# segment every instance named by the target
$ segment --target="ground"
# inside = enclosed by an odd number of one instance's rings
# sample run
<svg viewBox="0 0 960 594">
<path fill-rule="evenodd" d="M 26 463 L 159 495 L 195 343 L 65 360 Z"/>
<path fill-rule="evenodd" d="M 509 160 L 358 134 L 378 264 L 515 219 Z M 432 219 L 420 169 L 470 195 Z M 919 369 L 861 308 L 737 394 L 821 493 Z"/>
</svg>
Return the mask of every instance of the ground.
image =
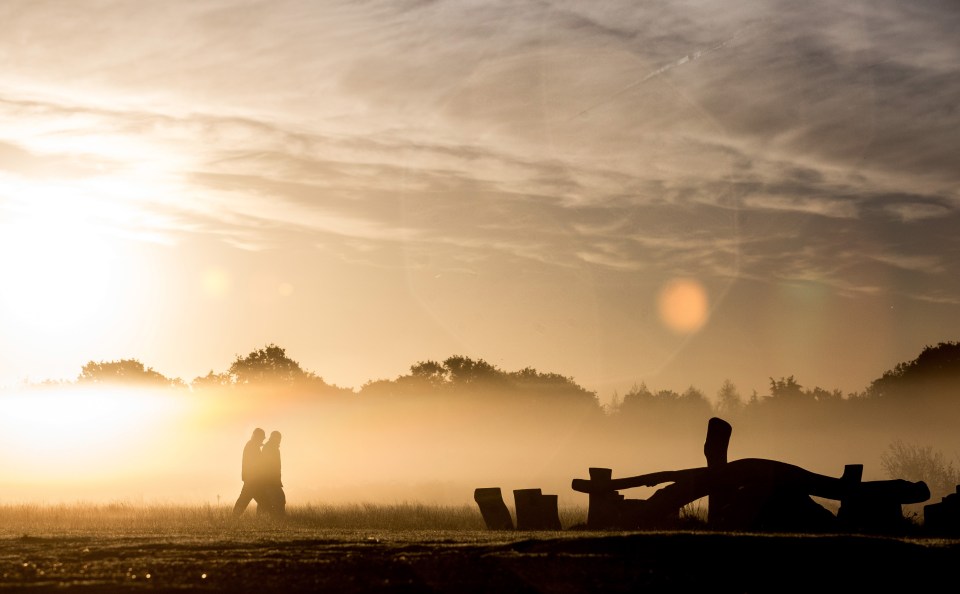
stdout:
<svg viewBox="0 0 960 594">
<path fill-rule="evenodd" d="M 605 533 L 569 530 L 558 532 L 435 531 L 367 531 L 319 529 L 307 531 L 208 536 L 174 535 L 22 536 L 0 538 L 0 590 L 30 592 L 172 592 L 195 591 L 224 592 L 457 592 L 670 592 L 704 588 L 722 592 L 833 591 L 842 588 L 914 591 L 954 583 L 960 540 L 895 538 L 841 535 L 811 536 L 676 532 Z"/>
</svg>

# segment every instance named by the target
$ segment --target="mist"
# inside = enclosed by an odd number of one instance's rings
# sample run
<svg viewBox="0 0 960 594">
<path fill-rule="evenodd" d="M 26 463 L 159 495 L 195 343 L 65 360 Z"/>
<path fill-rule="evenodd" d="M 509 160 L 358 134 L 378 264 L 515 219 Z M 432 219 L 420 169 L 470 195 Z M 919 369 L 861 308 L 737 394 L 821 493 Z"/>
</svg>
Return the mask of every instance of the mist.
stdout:
<svg viewBox="0 0 960 594">
<path fill-rule="evenodd" d="M 460 398 L 430 395 L 399 398 L 313 397 L 265 387 L 252 390 L 225 388 L 194 393 L 126 388 L 113 390 L 61 388 L 53 392 L 2 395 L 5 413 L 0 421 L 0 485 L 4 503 L 126 502 L 135 504 L 168 503 L 232 506 L 241 488 L 240 469 L 241 450 L 254 428 L 282 432 L 283 481 L 289 505 L 415 502 L 444 505 L 473 505 L 473 490 L 480 487 L 500 487 L 509 506 L 514 489 L 541 488 L 544 493 L 557 494 L 561 506 L 587 506 L 587 495 L 571 490 L 571 479 L 587 477 L 589 467 L 613 468 L 615 478 L 657 471 L 705 466 L 703 446 L 708 421 L 715 411 L 656 410 L 614 413 L 582 404 L 510 399 L 493 393 Z M 953 462 L 960 448 L 951 420 L 957 418 L 958 407 L 943 398 L 916 406 L 845 401 L 815 406 L 766 405 L 724 416 L 733 426 L 728 459 L 765 458 L 788 462 L 828 476 L 841 476 L 845 464 L 863 464 L 863 480 L 888 479 L 880 458 L 895 440 L 932 447 Z M 629 498 L 648 497 L 654 490 L 639 488 L 624 492 Z"/>
</svg>

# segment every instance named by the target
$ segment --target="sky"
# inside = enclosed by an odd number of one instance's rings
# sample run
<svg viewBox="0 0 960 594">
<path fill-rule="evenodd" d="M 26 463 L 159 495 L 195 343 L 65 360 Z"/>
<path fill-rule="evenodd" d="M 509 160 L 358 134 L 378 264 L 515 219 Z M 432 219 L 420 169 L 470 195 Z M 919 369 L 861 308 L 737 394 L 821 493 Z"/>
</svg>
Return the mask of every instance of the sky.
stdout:
<svg viewBox="0 0 960 594">
<path fill-rule="evenodd" d="M 890 1 L 480 1 L 2 0 L 0 18 L 0 385 L 76 378 L 85 362 L 135 358 L 160 373 L 185 380 L 227 369 L 235 358 L 272 343 L 331 384 L 358 389 L 367 381 L 397 378 L 419 361 L 469 355 L 511 372 L 527 367 L 568 376 L 606 401 L 638 384 L 680 391 L 692 386 L 712 397 L 727 379 L 745 396 L 768 393 L 770 380 L 793 375 L 802 386 L 855 392 L 929 345 L 960 339 L 960 8 L 951 0 Z"/>
</svg>

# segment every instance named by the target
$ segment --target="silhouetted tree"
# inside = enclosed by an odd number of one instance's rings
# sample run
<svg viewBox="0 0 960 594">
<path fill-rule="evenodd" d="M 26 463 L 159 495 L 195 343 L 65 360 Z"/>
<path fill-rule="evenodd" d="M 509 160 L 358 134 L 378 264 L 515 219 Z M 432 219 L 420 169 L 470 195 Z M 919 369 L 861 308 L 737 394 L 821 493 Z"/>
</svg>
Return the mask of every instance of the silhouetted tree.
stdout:
<svg viewBox="0 0 960 594">
<path fill-rule="evenodd" d="M 249 384 L 278 382 L 283 383 L 290 383 L 307 378 L 307 374 L 298 363 L 287 356 L 284 349 L 274 344 L 269 344 L 263 348 L 252 351 L 245 357 L 237 356 L 235 361 L 230 365 L 228 372 L 236 384 Z"/>
<path fill-rule="evenodd" d="M 429 360 L 414 364 L 410 369 L 410 376 L 424 381 L 429 385 L 436 386 L 440 386 L 449 381 L 449 371 L 445 366 L 435 361 Z"/>
<path fill-rule="evenodd" d="M 362 397 L 368 398 L 389 397 L 395 397 L 400 393 L 402 388 L 399 387 L 398 381 L 383 379 L 366 381 L 360 388 L 359 393 Z"/>
<path fill-rule="evenodd" d="M 394 380 L 378 380 L 365 383 L 361 388 L 360 395 L 367 397 L 416 397 L 428 396 L 473 397 L 477 396 L 549 401 L 555 403 L 586 405 L 599 411 L 600 407 L 595 393 L 580 386 L 571 378 L 554 373 L 542 373 L 529 367 L 513 372 L 505 372 L 481 359 L 475 360 L 465 356 L 455 355 L 444 360 L 442 364 L 431 360 L 419 362 L 411 366 L 409 374 L 400 376 Z"/>
<path fill-rule="evenodd" d="M 406 396 L 410 397 L 437 396 L 445 391 L 450 386 L 449 373 L 445 366 L 435 361 L 429 360 L 411 365 L 409 374 L 400 376 L 393 380 L 379 379 L 366 382 L 360 387 L 360 395 L 366 397 L 375 397 L 379 398 L 388 397 L 393 398 Z"/>
<path fill-rule="evenodd" d="M 910 399 L 929 396 L 938 397 L 949 397 L 956 393 L 960 386 L 960 342 L 942 342 L 935 346 L 926 346 L 915 360 L 897 365 L 872 382 L 866 392 L 868 398 L 885 399 Z"/>
<path fill-rule="evenodd" d="M 191 383 L 191 387 L 196 388 L 207 388 L 231 386 L 233 383 L 233 377 L 228 373 L 216 373 L 212 370 L 205 376 L 197 376 Z"/>
<path fill-rule="evenodd" d="M 515 389 L 525 396 L 531 396 L 551 399 L 556 402 L 577 403 L 599 407 L 596 393 L 585 389 L 579 385 L 571 378 L 555 373 L 541 373 L 529 366 L 519 371 L 511 372 L 505 375 Z"/>
<path fill-rule="evenodd" d="M 356 394 L 352 388 L 339 386 L 328 383 L 320 376 L 309 371 L 305 371 L 302 378 L 296 382 L 305 389 L 303 391 L 312 396 L 351 396 Z"/>
<path fill-rule="evenodd" d="M 815 387 L 814 389 L 808 392 L 809 397 L 814 401 L 821 404 L 834 403 L 840 403 L 843 399 L 843 394 L 838 388 L 831 391 L 818 387 Z"/>
<path fill-rule="evenodd" d="M 640 411 L 645 411 L 649 412 L 676 409 L 681 397 L 677 392 L 670 390 L 661 390 L 655 393 L 649 389 L 645 383 L 634 385 L 623 397 L 620 409 L 623 413 L 631 414 Z"/>
<path fill-rule="evenodd" d="M 452 384 L 462 386 L 470 384 L 486 384 L 488 388 L 493 384 L 503 383 L 505 374 L 493 365 L 481 359 L 475 360 L 468 357 L 456 355 L 446 359 L 443 365 Z"/>
<path fill-rule="evenodd" d="M 809 394 L 803 390 L 801 385 L 791 376 L 777 380 L 770 378 L 770 399 L 782 402 L 790 402 L 794 403 L 813 400 Z"/>
<path fill-rule="evenodd" d="M 141 362 L 135 359 L 123 359 L 114 361 L 89 362 L 83 366 L 77 380 L 78 384 L 135 384 L 144 386 L 165 387 L 177 387 L 185 385 L 179 378 L 168 378 L 149 367 L 145 367 Z"/>
</svg>

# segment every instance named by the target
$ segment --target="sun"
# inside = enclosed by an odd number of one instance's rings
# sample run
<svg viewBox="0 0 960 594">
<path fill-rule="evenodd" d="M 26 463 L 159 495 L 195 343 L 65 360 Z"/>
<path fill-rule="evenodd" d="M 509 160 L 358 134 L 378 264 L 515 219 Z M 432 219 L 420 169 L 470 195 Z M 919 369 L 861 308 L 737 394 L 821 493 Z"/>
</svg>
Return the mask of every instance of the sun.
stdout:
<svg viewBox="0 0 960 594">
<path fill-rule="evenodd" d="M 0 317 L 7 319 L 7 323 L 23 330 L 48 335 L 66 332 L 76 333 L 92 330 L 120 305 L 128 250 L 123 249 L 123 240 L 110 233 L 108 227 L 99 223 L 97 205 L 71 194 L 69 187 L 52 184 L 35 184 L 26 189 L 30 194 L 29 199 L 20 200 L 4 211 L 0 220 L 0 279 L 3 289 L 0 293 Z"/>
<path fill-rule="evenodd" d="M 676 333 L 681 334 L 688 334 L 696 332 L 706 323 L 709 315 L 709 308 L 707 294 L 703 286 L 696 280 L 684 278 L 678 278 L 670 281 L 661 290 L 658 303 L 660 317 L 663 324 Z"/>
</svg>

